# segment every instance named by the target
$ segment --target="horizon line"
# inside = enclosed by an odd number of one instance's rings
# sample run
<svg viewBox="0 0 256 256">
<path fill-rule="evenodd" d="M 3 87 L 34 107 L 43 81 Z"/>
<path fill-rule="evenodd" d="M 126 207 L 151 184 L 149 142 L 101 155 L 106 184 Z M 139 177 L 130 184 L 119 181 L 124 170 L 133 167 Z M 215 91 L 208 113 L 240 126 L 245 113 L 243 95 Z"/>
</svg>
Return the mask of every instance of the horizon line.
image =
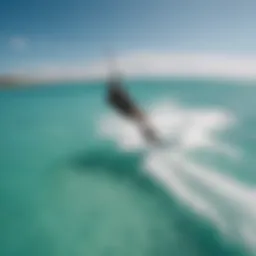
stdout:
<svg viewBox="0 0 256 256">
<path fill-rule="evenodd" d="M 137 51 L 135 52 L 123 54 L 116 58 L 117 70 L 124 78 L 171 78 L 175 77 L 186 78 L 212 78 L 229 80 L 236 79 L 256 80 L 256 56 L 250 56 L 222 54 L 189 53 L 161 52 Z M 47 81 L 70 80 L 105 80 L 110 74 L 109 66 L 106 60 L 100 60 L 78 65 L 76 64 L 63 65 L 63 64 L 51 66 L 51 64 L 42 66 L 36 69 L 25 69 L 0 75 L 0 80 L 5 78 L 12 80 Z"/>
</svg>

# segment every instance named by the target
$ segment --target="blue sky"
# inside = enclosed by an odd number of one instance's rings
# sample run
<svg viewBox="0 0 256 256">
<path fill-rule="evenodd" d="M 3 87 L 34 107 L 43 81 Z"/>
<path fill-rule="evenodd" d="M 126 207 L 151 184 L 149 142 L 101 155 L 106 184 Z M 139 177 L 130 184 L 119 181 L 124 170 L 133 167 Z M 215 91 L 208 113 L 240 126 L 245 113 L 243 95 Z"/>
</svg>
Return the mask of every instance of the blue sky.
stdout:
<svg viewBox="0 0 256 256">
<path fill-rule="evenodd" d="M 8 0 L 2 0 L 0 11 L 0 73 L 13 72 L 20 69 L 28 69 L 43 66 L 50 64 L 55 65 L 73 63 L 79 64 L 103 56 L 106 48 L 111 47 L 119 52 L 147 50 L 158 51 L 224 53 L 248 55 L 254 55 L 256 51 L 256 1 L 242 0 L 235 0 L 231 1 L 225 0 L 204 0 L 200 1 L 194 0 L 106 0 L 91 1 L 81 0 Z"/>
</svg>

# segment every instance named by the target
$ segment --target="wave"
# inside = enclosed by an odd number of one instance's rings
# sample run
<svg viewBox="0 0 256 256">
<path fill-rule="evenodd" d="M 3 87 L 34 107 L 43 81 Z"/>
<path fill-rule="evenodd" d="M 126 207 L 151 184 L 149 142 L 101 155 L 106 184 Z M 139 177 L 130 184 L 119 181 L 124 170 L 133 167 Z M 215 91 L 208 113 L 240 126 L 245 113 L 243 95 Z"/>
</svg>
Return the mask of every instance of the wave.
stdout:
<svg viewBox="0 0 256 256">
<path fill-rule="evenodd" d="M 214 154 L 217 152 L 227 158 L 231 158 L 234 163 L 242 157 L 242 150 L 225 142 L 221 135 L 231 129 L 236 123 L 235 117 L 225 109 L 190 108 L 179 103 L 170 101 L 165 101 L 154 105 L 148 108 L 149 117 L 153 126 L 157 129 L 163 140 L 172 141 L 167 148 L 149 148 L 137 129 L 132 123 L 117 116 L 113 115 L 103 116 L 100 120 L 100 134 L 105 138 L 113 141 L 122 150 L 133 152 L 142 152 L 143 166 L 144 173 L 153 178 L 153 180 L 161 184 L 165 190 L 175 196 L 179 202 L 187 206 L 197 214 L 211 221 L 227 239 L 239 243 L 256 253 L 256 212 L 255 189 L 222 172 L 215 162 L 207 165 L 194 156 L 194 153 L 208 150 Z"/>
</svg>

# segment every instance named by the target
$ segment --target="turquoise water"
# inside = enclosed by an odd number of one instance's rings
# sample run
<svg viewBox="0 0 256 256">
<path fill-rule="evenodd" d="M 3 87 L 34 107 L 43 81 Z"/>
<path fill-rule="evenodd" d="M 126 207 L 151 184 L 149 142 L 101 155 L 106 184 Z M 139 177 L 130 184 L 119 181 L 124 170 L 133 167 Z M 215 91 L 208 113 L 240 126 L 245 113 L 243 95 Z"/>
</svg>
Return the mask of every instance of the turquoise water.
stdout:
<svg viewBox="0 0 256 256">
<path fill-rule="evenodd" d="M 255 170 L 256 136 L 255 98 L 256 87 L 242 82 L 230 82 L 183 80 L 151 81 L 127 81 L 127 88 L 149 114 L 153 122 L 160 130 L 164 127 L 163 136 L 170 137 L 169 131 L 178 141 L 161 150 L 147 147 L 135 127 L 115 115 L 104 102 L 105 88 L 103 84 L 71 84 L 44 86 L 11 90 L 1 90 L 0 95 L 0 228 L 0 255 L 57 255 L 92 255 L 179 255 L 256 255 L 256 177 Z"/>
</svg>

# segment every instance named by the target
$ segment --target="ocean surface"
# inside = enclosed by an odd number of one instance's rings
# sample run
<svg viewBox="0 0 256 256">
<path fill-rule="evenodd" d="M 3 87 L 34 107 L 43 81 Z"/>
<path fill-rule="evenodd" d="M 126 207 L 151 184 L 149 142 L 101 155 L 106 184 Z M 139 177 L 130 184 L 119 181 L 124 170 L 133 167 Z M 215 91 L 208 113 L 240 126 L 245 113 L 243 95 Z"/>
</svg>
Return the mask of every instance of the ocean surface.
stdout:
<svg viewBox="0 0 256 256">
<path fill-rule="evenodd" d="M 113 112 L 105 102 L 106 89 L 103 83 L 84 83 L 45 85 L 20 88 L 0 91 L 0 256 L 85 256 L 141 256 L 148 255 L 207 256 L 256 255 L 256 87 L 254 82 L 205 80 L 193 80 L 171 79 L 173 80 L 126 81 L 127 89 L 149 116 L 150 121 L 165 142 L 164 146 L 154 147 L 147 145 L 136 126 Z"/>
</svg>

